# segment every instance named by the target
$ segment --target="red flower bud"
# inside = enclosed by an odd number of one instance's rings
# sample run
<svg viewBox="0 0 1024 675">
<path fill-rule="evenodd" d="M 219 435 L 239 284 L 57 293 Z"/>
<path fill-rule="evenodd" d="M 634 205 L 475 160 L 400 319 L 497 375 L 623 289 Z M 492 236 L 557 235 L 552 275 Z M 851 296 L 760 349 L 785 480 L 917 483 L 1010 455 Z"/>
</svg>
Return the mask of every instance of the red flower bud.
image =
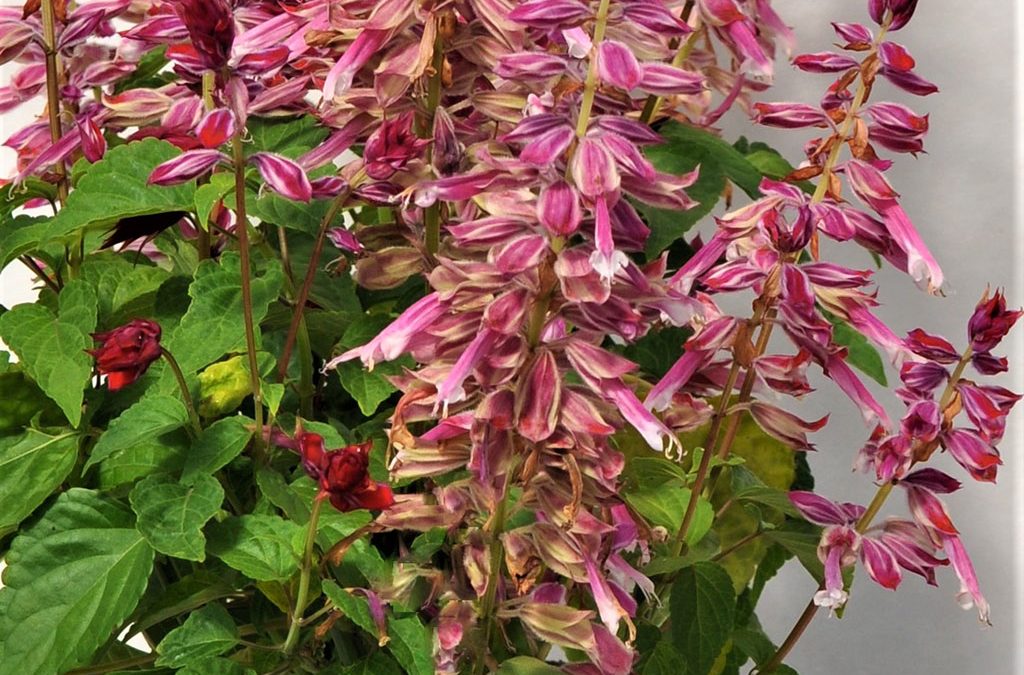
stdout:
<svg viewBox="0 0 1024 675">
<path fill-rule="evenodd" d="M 968 330 L 972 348 L 975 352 L 989 352 L 1000 343 L 1021 315 L 1022 311 L 1007 311 L 1005 298 L 999 289 L 990 299 L 987 292 L 977 306 L 974 313 L 969 321 Z"/>
<path fill-rule="evenodd" d="M 227 64 L 235 36 L 235 26 L 230 4 L 225 0 L 180 0 L 175 6 L 175 10 L 188 31 L 192 46 L 203 66 L 212 70 L 218 70 Z"/>
<path fill-rule="evenodd" d="M 409 161 L 419 156 L 429 141 L 416 137 L 412 130 L 412 113 L 406 113 L 397 117 L 385 120 L 382 124 L 369 138 L 366 143 L 363 156 L 367 175 L 376 180 L 387 180 L 396 172 L 403 169 Z"/>
<path fill-rule="evenodd" d="M 93 334 L 93 338 L 100 343 L 99 347 L 87 352 L 96 359 L 98 371 L 108 376 L 107 385 L 111 391 L 115 391 L 136 381 L 146 370 L 152 362 L 160 358 L 162 351 L 160 343 L 161 329 L 157 323 L 143 319 L 135 319 L 128 324 L 107 332 Z"/>
<path fill-rule="evenodd" d="M 393 492 L 387 484 L 373 481 L 368 474 L 369 461 L 368 454 L 372 446 L 372 442 L 348 446 L 338 450 L 325 451 L 323 437 L 317 434 L 303 432 L 297 438 L 304 469 L 318 484 L 322 494 L 326 494 L 334 507 L 343 512 L 364 508 L 377 510 L 388 508 L 395 503 Z"/>
</svg>

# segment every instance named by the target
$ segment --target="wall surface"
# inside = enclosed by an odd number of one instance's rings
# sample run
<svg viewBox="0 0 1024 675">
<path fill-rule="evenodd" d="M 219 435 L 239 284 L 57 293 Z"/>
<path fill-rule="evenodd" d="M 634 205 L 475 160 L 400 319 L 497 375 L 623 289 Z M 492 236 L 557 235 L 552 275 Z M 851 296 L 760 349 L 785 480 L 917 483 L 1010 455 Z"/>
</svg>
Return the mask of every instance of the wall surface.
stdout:
<svg viewBox="0 0 1024 675">
<path fill-rule="evenodd" d="M 1021 129 L 1020 108 L 1013 104 L 1022 87 L 1015 64 L 1016 4 L 1000 0 L 922 0 L 912 24 L 892 37 L 915 54 L 920 74 L 940 85 L 941 93 L 922 99 L 903 95 L 884 83 L 876 87 L 876 99 L 898 100 L 932 116 L 926 155 L 899 158 L 889 174 L 907 210 L 946 272 L 947 298 L 928 298 L 899 273 L 879 272 L 881 315 L 899 334 L 919 326 L 962 344 L 967 317 L 986 284 L 1007 287 L 1012 303 L 1024 304 L 1020 278 L 1020 174 L 1017 148 Z M 1017 413 L 1002 449 L 1006 462 L 996 486 L 972 483 L 948 500 L 992 607 L 993 628 L 980 627 L 973 612 L 960 611 L 953 598 L 959 586 L 951 570 L 940 572 L 940 589 L 931 588 L 910 574 L 896 595 L 859 579 L 844 620 L 817 618 L 788 662 L 803 675 L 899 674 L 903 675 L 1024 674 L 1024 623 L 1022 619 L 1024 515 L 1024 417 Z M 851 461 L 865 434 L 858 411 L 827 382 L 820 382 L 821 399 L 796 411 L 804 415 L 831 412 L 831 425 L 815 439 L 820 451 L 810 458 L 821 492 L 833 498 L 866 502 L 874 491 L 868 478 L 850 474 Z M 796 29 L 800 52 L 829 49 L 832 39 L 829 21 L 865 21 L 865 0 L 775 0 L 776 9 Z M 775 640 L 781 640 L 814 590 L 812 581 L 792 562 L 766 590 L 759 617 Z M 775 88 L 765 99 L 815 102 L 829 82 L 828 76 L 799 73 L 782 63 Z M 792 160 L 799 159 L 804 133 L 754 129 L 735 115 L 723 123 L 727 139 L 742 134 L 771 143 Z M 7 306 L 31 299 L 30 279 L 17 264 L 0 274 L 0 303 Z M 28 106 L 0 118 L 0 140 L 7 137 L 31 118 Z M 827 253 L 860 268 L 871 264 L 865 253 L 831 248 Z M 1002 383 L 1021 391 L 1022 353 L 1017 339 L 1011 357 L 1018 371 L 1014 381 Z M 0 175 L 10 175 L 13 158 L 7 149 L 0 149 Z M 892 396 L 875 391 L 895 414 L 900 408 Z M 887 512 L 902 515 L 905 506 L 894 498 Z M 0 67 L 0 79 L 7 80 L 11 69 Z M 963 476 L 958 466 L 950 472 Z"/>
</svg>

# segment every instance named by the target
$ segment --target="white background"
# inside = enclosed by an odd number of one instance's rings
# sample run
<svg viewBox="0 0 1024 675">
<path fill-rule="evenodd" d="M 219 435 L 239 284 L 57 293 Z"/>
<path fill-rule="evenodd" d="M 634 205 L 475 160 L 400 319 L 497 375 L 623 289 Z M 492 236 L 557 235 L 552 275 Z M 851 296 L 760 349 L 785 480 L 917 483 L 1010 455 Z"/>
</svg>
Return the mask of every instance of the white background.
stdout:
<svg viewBox="0 0 1024 675">
<path fill-rule="evenodd" d="M 908 47 L 918 61 L 918 72 L 938 84 L 942 92 L 924 99 L 902 95 L 880 81 L 873 99 L 903 101 L 920 113 L 930 113 L 931 132 L 926 142 L 927 155 L 899 158 L 890 176 L 906 208 L 947 273 L 947 298 L 931 298 L 919 292 L 903 275 L 880 272 L 880 316 L 899 333 L 920 326 L 963 345 L 965 322 L 986 284 L 1006 287 L 1012 304 L 1024 304 L 1019 269 L 1021 254 L 1020 67 L 1014 37 L 1020 35 L 1020 5 L 999 0 L 922 0 L 911 25 L 890 37 Z M 971 483 L 948 500 L 992 607 L 993 628 L 981 628 L 974 613 L 960 610 L 953 599 L 959 585 L 950 570 L 941 571 L 938 590 L 909 575 L 897 594 L 874 587 L 861 572 L 844 620 L 817 617 L 788 662 L 802 674 L 965 674 L 1016 675 L 1024 672 L 1024 597 L 1022 542 L 1024 538 L 1024 420 L 1016 413 L 1002 447 L 1004 462 L 997 486 Z M 865 434 L 858 411 L 823 381 L 819 398 L 799 410 L 809 418 L 817 411 L 832 413 L 830 426 L 814 438 L 820 450 L 811 459 L 821 493 L 836 499 L 867 502 L 874 490 L 868 478 L 850 473 L 851 461 Z M 831 47 L 830 21 L 866 21 L 866 0 L 775 0 L 776 9 L 796 30 L 800 51 L 820 51 Z M 782 639 L 814 590 L 813 581 L 793 562 L 767 588 L 759 610 L 760 619 L 776 642 Z M 777 86 L 764 99 L 815 102 L 829 82 L 828 76 L 798 73 L 781 62 Z M 773 143 L 791 160 L 799 159 L 805 133 L 753 129 L 734 114 L 724 124 L 728 139 L 741 134 Z M 0 303 L 7 306 L 32 299 L 29 276 L 16 263 L 0 274 Z M 28 122 L 42 104 L 35 102 L 0 118 L 0 140 Z M 1020 338 L 1007 347 L 1018 373 L 1003 385 L 1022 391 Z M 836 257 L 859 267 L 868 266 L 866 255 L 840 250 Z M 12 152 L 0 148 L 0 175 L 11 174 Z M 892 397 L 876 389 L 881 400 L 897 415 L 900 409 Z M 886 513 L 903 514 L 904 505 L 894 497 Z M 0 68 L 0 79 L 9 79 L 10 69 Z M 963 478 L 963 472 L 949 464 L 951 472 Z"/>
</svg>

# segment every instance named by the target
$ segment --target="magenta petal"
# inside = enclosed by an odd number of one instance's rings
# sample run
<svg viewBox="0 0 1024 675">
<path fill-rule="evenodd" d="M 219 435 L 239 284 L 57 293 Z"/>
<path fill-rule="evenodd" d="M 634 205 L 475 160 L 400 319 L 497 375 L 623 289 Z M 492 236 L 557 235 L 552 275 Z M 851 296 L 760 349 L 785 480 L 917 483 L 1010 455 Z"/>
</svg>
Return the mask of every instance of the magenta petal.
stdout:
<svg viewBox="0 0 1024 675">
<path fill-rule="evenodd" d="M 198 149 L 186 152 L 156 167 L 150 175 L 148 180 L 149 184 L 162 185 L 174 185 L 186 182 L 199 176 L 208 171 L 220 161 L 229 162 L 230 160 L 225 154 L 213 149 Z"/>
<path fill-rule="evenodd" d="M 196 129 L 197 136 L 205 148 L 211 149 L 220 147 L 233 135 L 235 130 L 234 117 L 230 110 L 223 108 L 210 111 L 203 117 Z"/>
<path fill-rule="evenodd" d="M 569 146 L 575 136 L 571 127 L 566 125 L 556 127 L 536 137 L 524 146 L 520 154 L 520 159 L 525 162 L 540 166 L 548 166 L 553 164 Z"/>
<path fill-rule="evenodd" d="M 277 154 L 261 152 L 252 155 L 250 159 L 255 165 L 270 188 L 284 196 L 297 201 L 309 202 L 312 196 L 312 188 L 304 170 L 294 161 Z"/>
<path fill-rule="evenodd" d="M 81 140 L 81 145 L 84 157 L 90 162 L 96 162 L 100 160 L 106 152 L 107 146 L 106 139 L 101 130 L 92 117 L 87 117 L 79 120 L 77 124 Z"/>
<path fill-rule="evenodd" d="M 638 85 L 640 89 L 650 94 L 666 96 L 679 95 L 696 95 L 704 91 L 705 85 L 705 79 L 702 75 L 688 71 L 666 64 L 655 62 L 649 62 L 642 65 L 642 76 Z"/>
<path fill-rule="evenodd" d="M 575 189 L 565 181 L 561 180 L 544 187 L 538 198 L 536 207 L 538 220 L 548 231 L 557 236 L 567 236 L 578 230 L 582 219 L 582 211 L 578 194 Z"/>
<path fill-rule="evenodd" d="M 839 525 L 848 523 L 847 515 L 839 505 L 834 502 L 809 491 L 791 491 L 788 496 L 790 500 L 807 520 L 820 525 Z"/>
<path fill-rule="evenodd" d="M 961 582 L 961 590 L 957 597 L 964 609 L 970 609 L 972 605 L 977 609 L 980 622 L 989 623 L 989 606 L 980 589 L 976 574 L 971 560 L 959 537 L 955 535 L 944 535 L 942 538 L 945 550 L 954 569 Z"/>
<path fill-rule="evenodd" d="M 884 587 L 895 591 L 901 580 L 902 576 L 895 557 L 891 551 L 883 544 L 868 537 L 862 537 L 860 557 L 870 577 Z"/>
<path fill-rule="evenodd" d="M 598 72 L 602 81 L 630 92 L 640 83 L 642 76 L 641 66 L 632 51 L 623 43 L 613 40 L 604 40 L 598 47 Z"/>
<path fill-rule="evenodd" d="M 554 355 L 547 349 L 540 351 L 534 363 L 526 375 L 521 388 L 517 393 L 516 401 L 518 429 L 521 435 L 531 441 L 538 443 L 547 439 L 553 434 L 560 414 L 562 385 L 561 378 Z"/>
</svg>

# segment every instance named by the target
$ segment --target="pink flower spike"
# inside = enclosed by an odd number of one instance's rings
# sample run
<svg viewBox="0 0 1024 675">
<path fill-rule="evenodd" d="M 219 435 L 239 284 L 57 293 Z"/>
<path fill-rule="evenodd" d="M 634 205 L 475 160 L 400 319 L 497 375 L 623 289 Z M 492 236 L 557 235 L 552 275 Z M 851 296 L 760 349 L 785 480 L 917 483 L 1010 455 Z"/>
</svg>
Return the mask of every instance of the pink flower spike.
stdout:
<svg viewBox="0 0 1024 675">
<path fill-rule="evenodd" d="M 453 403 L 458 403 L 466 398 L 466 393 L 462 386 L 466 379 L 475 367 L 494 346 L 501 334 L 488 329 L 480 331 L 464 350 L 444 380 L 437 388 L 435 411 L 440 407 L 442 417 L 447 417 L 449 405 Z"/>
<path fill-rule="evenodd" d="M 107 142 L 105 137 L 92 116 L 78 119 L 77 125 L 80 137 L 83 154 L 88 161 L 94 163 L 101 160 L 107 149 Z"/>
<path fill-rule="evenodd" d="M 907 489 L 909 508 L 915 520 L 924 527 L 945 535 L 957 535 L 958 531 L 952 522 L 945 505 L 930 490 L 911 484 Z"/>
<path fill-rule="evenodd" d="M 614 40 L 604 40 L 598 47 L 598 72 L 602 81 L 629 92 L 633 90 L 641 81 L 642 73 L 640 65 L 633 53 L 625 44 Z"/>
<path fill-rule="evenodd" d="M 989 352 L 997 346 L 1007 334 L 1024 312 L 1020 310 L 1008 310 L 1005 298 L 1001 290 L 997 289 L 994 295 L 990 297 L 987 290 L 975 309 L 968 323 L 968 334 L 971 341 L 972 349 L 978 352 Z"/>
<path fill-rule="evenodd" d="M 157 166 L 149 176 L 148 183 L 154 185 L 175 185 L 189 181 L 207 172 L 219 162 L 229 163 L 231 158 L 215 149 L 198 149 L 188 151 L 172 159 Z"/>
<path fill-rule="evenodd" d="M 964 381 L 960 381 L 957 387 L 964 409 L 972 423 L 978 427 L 991 442 L 995 443 L 1002 439 L 1005 430 L 1007 410 L 1003 410 L 984 389 Z"/>
<path fill-rule="evenodd" d="M 224 108 L 220 108 L 211 111 L 203 117 L 196 129 L 197 136 L 205 148 L 212 149 L 220 147 L 233 135 L 235 130 L 234 117 L 230 110 Z"/>
<path fill-rule="evenodd" d="M 308 202 L 312 199 L 312 188 L 304 170 L 295 161 L 274 153 L 258 152 L 250 156 L 250 161 L 254 163 L 269 187 L 283 196 L 297 201 Z"/>
<path fill-rule="evenodd" d="M 981 592 L 973 564 L 958 535 L 943 534 L 942 539 L 944 548 L 955 571 L 961 582 L 961 587 L 958 597 L 958 601 L 964 609 L 977 608 L 979 619 L 982 623 L 991 625 L 989 618 L 989 605 Z"/>
<path fill-rule="evenodd" d="M 628 263 L 628 257 L 622 252 L 616 249 L 612 235 L 611 222 L 606 197 L 600 197 L 595 204 L 595 243 L 596 249 L 590 256 L 591 265 L 605 283 L 610 283 L 611 279 Z"/>
<path fill-rule="evenodd" d="M 977 432 L 967 429 L 954 429 L 945 433 L 942 439 L 943 445 L 956 461 L 968 471 L 975 480 L 986 482 L 995 482 L 998 467 L 1002 462 L 998 451 L 991 443 L 980 436 Z"/>
</svg>

